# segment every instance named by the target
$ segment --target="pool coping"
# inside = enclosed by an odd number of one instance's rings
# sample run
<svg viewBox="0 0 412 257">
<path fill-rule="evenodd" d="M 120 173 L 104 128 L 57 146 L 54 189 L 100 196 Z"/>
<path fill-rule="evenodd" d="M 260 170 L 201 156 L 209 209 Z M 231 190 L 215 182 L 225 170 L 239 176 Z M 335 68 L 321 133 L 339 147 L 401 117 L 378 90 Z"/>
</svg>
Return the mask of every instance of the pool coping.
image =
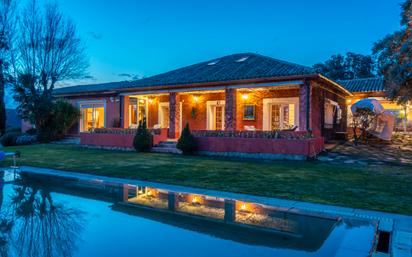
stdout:
<svg viewBox="0 0 412 257">
<path fill-rule="evenodd" d="M 291 200 L 282 199 L 260 196 L 214 190 L 167 184 L 141 180 L 120 178 L 103 176 L 84 173 L 27 166 L 21 166 L 19 170 L 25 172 L 43 175 L 50 175 L 83 180 L 96 180 L 110 184 L 131 184 L 129 185 L 143 184 L 146 186 L 176 192 L 185 192 L 195 194 L 206 195 L 220 198 L 235 199 L 247 202 L 252 202 L 284 209 L 287 211 L 305 214 L 314 215 L 339 216 L 343 218 L 354 218 L 358 219 L 379 221 L 379 230 L 393 233 L 392 246 L 391 251 L 393 256 L 408 256 L 412 257 L 412 216 L 369 210 L 355 208 L 345 207 Z"/>
<path fill-rule="evenodd" d="M 409 216 L 400 214 L 353 208 L 306 202 L 294 200 L 281 199 L 268 197 L 222 191 L 207 189 L 161 183 L 142 180 L 120 178 L 96 175 L 84 173 L 27 166 L 21 166 L 20 171 L 46 175 L 50 175 L 80 179 L 91 180 L 98 180 L 110 184 L 128 184 L 132 185 L 139 184 L 143 184 L 147 186 L 170 191 L 206 195 L 221 198 L 235 199 L 247 202 L 250 202 L 277 207 L 282 207 L 288 209 L 289 211 L 298 210 L 335 216 L 351 217 L 355 218 L 375 220 L 390 222 L 395 220 L 407 222 L 412 222 L 412 216 Z"/>
</svg>

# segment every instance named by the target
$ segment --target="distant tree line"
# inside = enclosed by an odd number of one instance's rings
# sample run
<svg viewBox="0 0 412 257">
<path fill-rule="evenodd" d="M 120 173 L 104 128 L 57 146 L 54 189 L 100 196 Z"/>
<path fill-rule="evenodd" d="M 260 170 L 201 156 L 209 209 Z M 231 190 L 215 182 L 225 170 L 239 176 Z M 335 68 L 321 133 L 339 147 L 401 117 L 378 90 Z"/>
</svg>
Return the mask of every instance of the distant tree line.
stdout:
<svg viewBox="0 0 412 257">
<path fill-rule="evenodd" d="M 387 94 L 390 99 L 395 100 L 400 104 L 405 104 L 412 100 L 412 0 L 406 0 L 401 6 L 402 10 L 401 15 L 401 30 L 388 35 L 384 38 L 375 43 L 372 49 L 372 55 L 365 55 L 349 52 L 344 55 L 338 54 L 332 56 L 324 62 L 315 64 L 313 67 L 317 72 L 322 74 L 333 80 L 346 80 L 373 77 L 379 76 L 384 78 Z"/>
</svg>

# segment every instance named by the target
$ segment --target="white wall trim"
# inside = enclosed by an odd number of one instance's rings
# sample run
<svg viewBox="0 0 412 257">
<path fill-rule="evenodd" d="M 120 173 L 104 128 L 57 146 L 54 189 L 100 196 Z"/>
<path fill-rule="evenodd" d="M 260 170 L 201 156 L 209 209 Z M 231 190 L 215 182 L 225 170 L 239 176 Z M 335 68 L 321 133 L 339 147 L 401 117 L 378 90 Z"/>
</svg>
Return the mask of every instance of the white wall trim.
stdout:
<svg viewBox="0 0 412 257">
<path fill-rule="evenodd" d="M 214 109 L 213 107 L 218 106 L 223 106 L 222 116 L 223 114 L 222 122 L 223 130 L 225 127 L 225 101 L 223 100 L 219 100 L 215 101 L 207 101 L 206 104 L 207 109 L 206 110 L 206 129 L 209 130 L 214 130 L 213 120 L 215 120 L 213 118 L 215 114 Z"/>
</svg>

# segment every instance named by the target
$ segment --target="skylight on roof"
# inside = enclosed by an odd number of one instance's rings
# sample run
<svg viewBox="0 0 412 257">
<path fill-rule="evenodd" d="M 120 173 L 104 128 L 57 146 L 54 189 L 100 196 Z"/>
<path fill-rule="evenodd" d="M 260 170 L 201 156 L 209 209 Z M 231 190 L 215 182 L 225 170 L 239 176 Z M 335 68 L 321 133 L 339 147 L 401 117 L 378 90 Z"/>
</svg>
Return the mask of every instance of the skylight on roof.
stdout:
<svg viewBox="0 0 412 257">
<path fill-rule="evenodd" d="M 235 61 L 238 62 L 244 62 L 245 61 L 250 57 L 248 56 L 244 57 L 243 57 Z"/>
<path fill-rule="evenodd" d="M 207 64 L 207 65 L 211 66 L 216 64 L 221 60 L 216 60 L 214 61 L 213 61 Z"/>
</svg>

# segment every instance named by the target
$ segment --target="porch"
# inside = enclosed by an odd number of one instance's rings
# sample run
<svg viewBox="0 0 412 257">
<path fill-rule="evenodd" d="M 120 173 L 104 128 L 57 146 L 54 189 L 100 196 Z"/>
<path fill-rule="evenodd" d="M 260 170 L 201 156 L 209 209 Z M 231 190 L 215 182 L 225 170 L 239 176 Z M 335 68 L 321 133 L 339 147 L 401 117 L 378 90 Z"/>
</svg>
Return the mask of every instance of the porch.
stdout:
<svg viewBox="0 0 412 257">
<path fill-rule="evenodd" d="M 171 92 L 146 91 L 123 94 L 118 97 L 119 119 L 119 128 L 114 129 L 100 128 L 92 128 L 93 133 L 81 133 L 82 144 L 106 147 L 132 148 L 133 135 L 140 122 L 146 120 L 147 126 L 152 132 L 154 136 L 154 146 L 164 141 L 176 140 L 180 135 L 183 127 L 188 124 L 198 143 L 198 152 L 202 154 L 232 156 L 251 158 L 278 159 L 305 159 L 316 155 L 324 149 L 324 136 L 328 135 L 333 131 L 345 131 L 346 124 L 341 123 L 345 108 L 345 98 L 315 82 L 296 81 L 277 83 L 218 88 L 188 89 Z M 110 110 L 104 109 L 105 114 Z"/>
</svg>

